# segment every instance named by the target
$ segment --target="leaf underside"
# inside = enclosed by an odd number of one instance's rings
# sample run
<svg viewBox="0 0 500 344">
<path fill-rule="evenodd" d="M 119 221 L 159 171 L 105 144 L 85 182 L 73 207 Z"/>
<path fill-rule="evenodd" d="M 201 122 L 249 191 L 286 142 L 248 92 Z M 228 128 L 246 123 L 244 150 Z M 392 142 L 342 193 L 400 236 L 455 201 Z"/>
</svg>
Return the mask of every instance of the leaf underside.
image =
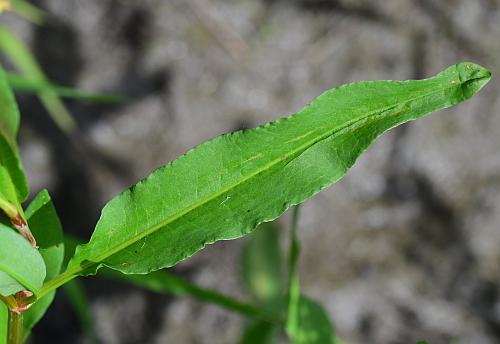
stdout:
<svg viewBox="0 0 500 344">
<path fill-rule="evenodd" d="M 431 112 L 452 106 L 471 97 L 490 80 L 490 71 L 471 63 L 461 63 L 448 68 L 432 78 L 414 81 L 373 81 L 353 83 L 329 90 L 317 98 L 297 114 L 257 128 L 223 135 L 201 145 L 153 173 L 147 178 L 111 200 L 105 207 L 89 243 L 79 247 L 68 268 L 67 275 L 92 274 L 101 264 L 126 273 L 142 274 L 177 264 L 212 242 L 240 237 L 252 231 L 258 224 L 275 219 L 291 206 L 302 202 L 340 179 L 374 140 L 385 131 L 400 124 L 422 117 Z"/>
</svg>

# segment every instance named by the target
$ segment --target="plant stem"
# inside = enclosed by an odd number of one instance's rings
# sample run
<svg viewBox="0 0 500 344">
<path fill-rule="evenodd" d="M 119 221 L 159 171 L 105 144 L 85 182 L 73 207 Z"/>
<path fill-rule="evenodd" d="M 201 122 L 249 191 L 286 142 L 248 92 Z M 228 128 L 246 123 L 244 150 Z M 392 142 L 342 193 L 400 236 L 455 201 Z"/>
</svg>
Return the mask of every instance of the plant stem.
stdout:
<svg viewBox="0 0 500 344">
<path fill-rule="evenodd" d="M 297 236 L 297 230 L 298 222 L 300 214 L 300 204 L 293 208 L 292 218 L 291 231 L 289 261 L 289 277 L 290 281 L 296 274 L 296 267 L 300 249 L 300 245 Z"/>
<path fill-rule="evenodd" d="M 9 320 L 8 321 L 8 339 L 7 344 L 23 344 L 23 313 L 21 312 L 17 313 L 9 310 L 8 315 Z"/>
<path fill-rule="evenodd" d="M 297 236 L 297 228 L 300 212 L 300 205 L 296 205 L 293 210 L 290 239 L 289 260 L 288 302 L 288 310 L 286 326 L 286 332 L 291 337 L 296 332 L 299 325 L 299 318 L 298 310 L 300 295 L 300 290 L 297 272 L 297 263 L 300 251 L 300 245 Z"/>
<path fill-rule="evenodd" d="M 77 277 L 78 277 L 78 273 L 93 265 L 94 264 L 86 264 L 84 263 L 79 266 L 74 267 L 65 271 L 43 285 L 38 294 L 38 298 L 40 299 L 52 291 L 67 283 Z"/>
</svg>

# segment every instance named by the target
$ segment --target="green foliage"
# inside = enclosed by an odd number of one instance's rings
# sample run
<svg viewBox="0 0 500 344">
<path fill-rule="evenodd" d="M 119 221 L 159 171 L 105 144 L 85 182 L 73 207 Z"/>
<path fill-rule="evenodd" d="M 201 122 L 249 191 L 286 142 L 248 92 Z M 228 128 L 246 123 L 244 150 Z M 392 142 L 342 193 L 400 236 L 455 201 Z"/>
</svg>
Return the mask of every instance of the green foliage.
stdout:
<svg viewBox="0 0 500 344">
<path fill-rule="evenodd" d="M 244 246 L 242 267 L 243 279 L 248 290 L 257 303 L 262 307 L 274 313 L 279 313 L 283 306 L 283 289 L 284 285 L 283 281 L 281 252 L 279 246 L 279 231 L 278 226 L 274 223 L 264 223 L 253 233 L 246 242 Z"/>
<path fill-rule="evenodd" d="M 299 242 L 297 238 L 298 206 L 294 211 L 288 269 L 288 289 L 285 293 L 277 228 L 266 224 L 249 239 L 244 250 L 243 279 L 257 306 L 242 302 L 208 289 L 198 287 L 166 271 L 156 271 L 174 265 L 215 241 L 239 238 L 251 232 L 260 224 L 277 218 L 292 205 L 297 205 L 340 179 L 375 139 L 388 129 L 466 100 L 480 90 L 490 79 L 490 71 L 471 63 L 461 63 L 448 68 L 432 78 L 415 81 L 377 81 L 353 83 L 327 91 L 295 115 L 254 129 L 223 135 L 201 145 L 153 173 L 147 178 L 113 199 L 105 206 L 89 243 L 78 247 L 64 273 L 60 273 L 65 255 L 61 225 L 47 191 L 39 192 L 26 211 L 26 217 L 40 248 L 33 247 L 0 218 L 0 294 L 4 301 L 16 302 L 11 295 L 27 289 L 35 294 L 37 301 L 25 314 L 25 337 L 54 300 L 55 289 L 80 275 L 94 275 L 102 266 L 101 275 L 125 281 L 155 292 L 189 296 L 219 305 L 253 319 L 245 329 L 241 343 L 273 343 L 282 327 L 294 344 L 339 343 L 327 314 L 321 306 L 301 293 L 296 269 L 299 256 Z M 9 80 L 0 69 L 0 208 L 11 218 L 25 215 L 21 203 L 28 195 L 28 188 L 19 156 L 16 140 L 19 123 L 19 113 L 10 87 L 36 92 L 62 129 L 69 131 L 75 127 L 58 96 L 97 99 L 73 89 L 55 85 L 49 82 L 26 47 L 6 29 L 0 26 L 0 49 L 13 60 L 24 76 L 9 74 Z M 66 289 L 84 323 L 88 324 L 87 303 L 79 286 L 73 283 Z M 0 344 L 6 335 L 7 310 L 3 304 L 0 308 Z M 72 244 L 68 244 L 66 252 L 73 252 Z"/>
<path fill-rule="evenodd" d="M 297 304 L 298 307 L 297 320 L 293 327 L 287 327 L 287 333 L 294 344 L 339 344 L 341 343 L 339 339 L 335 337 L 332 329 L 332 325 L 325 311 L 321 305 L 303 295 L 301 295 Z"/>
<path fill-rule="evenodd" d="M 8 206 L 12 207 L 16 211 L 21 211 L 21 207 L 20 203 L 25 200 L 28 195 L 28 187 L 19 155 L 16 139 L 19 126 L 20 118 L 18 107 L 13 94 L 6 80 L 4 71 L 0 67 L 0 208 L 9 213 Z"/>
<path fill-rule="evenodd" d="M 8 296 L 26 289 L 37 295 L 42 286 L 46 273 L 45 265 L 41 254 L 26 241 L 23 237 L 7 226 L 0 224 L 0 295 Z"/>
<path fill-rule="evenodd" d="M 88 93 L 75 88 L 58 85 L 46 80 L 45 81 L 33 80 L 18 74 L 10 73 L 6 73 L 7 79 L 10 86 L 15 92 L 51 92 L 61 97 L 77 99 L 77 100 L 104 103 L 115 103 L 124 101 L 126 98 L 122 96 L 110 94 L 100 94 Z"/>
<path fill-rule="evenodd" d="M 491 72 L 471 62 L 451 66 L 431 79 L 412 81 L 377 81 L 353 83 L 327 91 L 296 115 L 255 129 L 223 135 L 201 145 L 162 168 L 109 202 L 104 208 L 99 221 L 89 243 L 78 248 L 65 273 L 53 286 L 79 275 L 93 274 L 102 265 L 127 273 L 143 274 L 176 264 L 209 244 L 219 240 L 235 239 L 251 232 L 259 223 L 275 219 L 291 205 L 300 203 L 341 178 L 373 140 L 385 131 L 402 123 L 422 117 L 431 112 L 451 106 L 469 98 L 489 81 Z"/>
<path fill-rule="evenodd" d="M 46 20 L 46 13 L 42 10 L 32 4 L 28 1 L 24 0 L 10 0 L 14 11 L 22 17 L 31 22 L 35 24 L 40 25 L 44 24 Z"/>
<path fill-rule="evenodd" d="M 275 338 L 277 333 L 277 326 L 271 323 L 265 321 L 259 320 L 254 320 L 248 325 L 246 327 L 242 337 L 239 343 L 242 344 L 271 344 L 275 342 Z"/>
<path fill-rule="evenodd" d="M 62 227 L 51 199 L 47 190 L 42 190 L 34 199 L 26 210 L 26 216 L 33 235 L 38 239 L 39 251 L 45 263 L 46 269 L 46 274 L 45 281 L 51 280 L 58 275 L 61 271 L 64 255 L 64 248 Z M 52 302 L 55 295 L 55 290 L 54 290 L 39 300 L 24 313 L 24 324 L 25 336 L 27 337 L 32 327 L 41 319 Z"/>
<path fill-rule="evenodd" d="M 35 83 L 46 84 L 50 82 L 26 45 L 13 34 L 5 27 L 0 25 L 0 51 L 5 54 L 23 75 L 29 80 Z M 50 89 L 44 89 L 38 93 L 38 97 L 58 126 L 66 133 L 72 132 L 76 128 L 76 124 L 61 100 L 55 91 Z"/>
<path fill-rule="evenodd" d="M 252 320 L 246 326 L 242 337 L 240 343 L 245 344 L 274 343 L 277 335 L 280 329 L 281 315 L 284 310 L 284 287 L 282 270 L 283 270 L 280 247 L 279 246 L 279 229 L 277 223 L 264 223 L 248 237 L 243 250 L 242 272 L 244 284 L 254 300 L 261 308 L 273 313 L 280 320 L 279 324 L 269 322 L 261 320 Z"/>
</svg>

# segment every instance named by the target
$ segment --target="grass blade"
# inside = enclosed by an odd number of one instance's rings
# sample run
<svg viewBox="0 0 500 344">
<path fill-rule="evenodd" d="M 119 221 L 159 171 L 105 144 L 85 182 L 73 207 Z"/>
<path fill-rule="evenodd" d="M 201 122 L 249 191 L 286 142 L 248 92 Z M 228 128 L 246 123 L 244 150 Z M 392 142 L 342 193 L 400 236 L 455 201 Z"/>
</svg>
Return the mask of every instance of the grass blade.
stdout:
<svg viewBox="0 0 500 344">
<path fill-rule="evenodd" d="M 242 302 L 213 290 L 200 287 L 193 284 L 167 271 L 159 271 L 153 272 L 147 275 L 125 275 L 110 269 L 102 269 L 99 274 L 100 276 L 117 280 L 140 287 L 147 290 L 162 294 L 172 294 L 178 296 L 189 296 L 201 301 L 215 304 L 225 309 L 238 313 L 247 317 L 262 319 L 268 322 L 276 323 L 278 320 L 275 315 L 266 312 L 248 303 Z"/>
<path fill-rule="evenodd" d="M 29 2 L 25 0 L 10 0 L 14 11 L 19 15 L 25 19 L 33 23 L 38 25 L 42 25 L 46 22 L 47 18 L 47 14 L 42 10 Z"/>
<path fill-rule="evenodd" d="M 26 45 L 10 32 L 10 30 L 4 26 L 0 25 L 0 49 L 11 61 L 24 76 L 31 80 L 46 84 L 48 81 L 44 73 L 39 65 Z M 38 97 L 49 113 L 55 122 L 65 133 L 69 133 L 76 129 L 76 124 L 70 114 L 61 100 L 53 90 L 45 90 L 38 93 Z"/>
<path fill-rule="evenodd" d="M 42 81 L 32 80 L 21 75 L 12 73 L 6 73 L 8 82 L 9 82 L 10 86 L 14 91 L 23 92 L 44 92 L 49 91 L 61 97 L 70 98 L 89 102 L 112 103 L 122 102 L 126 100 L 126 97 L 118 95 L 89 93 L 75 88 L 57 85 L 49 81 Z"/>
</svg>

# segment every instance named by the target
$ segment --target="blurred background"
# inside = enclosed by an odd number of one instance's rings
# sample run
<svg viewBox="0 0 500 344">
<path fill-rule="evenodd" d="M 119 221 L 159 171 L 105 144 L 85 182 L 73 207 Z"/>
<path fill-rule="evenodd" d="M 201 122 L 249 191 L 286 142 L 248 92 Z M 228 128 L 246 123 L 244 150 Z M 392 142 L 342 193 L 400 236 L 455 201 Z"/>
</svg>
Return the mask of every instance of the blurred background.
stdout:
<svg viewBox="0 0 500 344">
<path fill-rule="evenodd" d="M 22 121 L 19 141 L 33 196 L 41 188 L 49 188 L 66 232 L 89 239 L 102 206 L 114 195 L 196 145 L 222 133 L 252 127 L 292 114 L 325 90 L 347 82 L 374 79 L 415 79 L 429 77 L 455 62 L 472 61 L 492 69 L 494 80 L 477 96 L 466 103 L 396 129 L 381 137 L 360 159 L 345 179 L 303 204 L 298 233 L 303 245 L 298 271 L 303 291 L 323 304 L 345 343 L 412 343 L 421 338 L 433 343 L 500 343 L 500 100 L 495 76 L 500 76 L 500 0 L 165 0 L 40 0 L 31 2 L 46 12 L 45 23 L 34 24 L 12 13 L 1 14 L 0 21 L 28 45 L 50 80 L 94 92 L 106 92 L 127 96 L 126 102 L 104 104 L 74 100 L 64 102 L 76 125 L 65 131 L 56 125 L 35 95 L 19 94 Z M 241 316 L 191 299 L 153 294 L 127 285 L 93 278 L 81 280 L 87 293 L 98 343 L 238 343 L 245 321 Z M 244 299 L 246 295 L 241 276 L 242 240 L 215 243 L 174 269 L 177 273 L 198 284 Z M 90 343 L 64 293 L 59 294 L 47 315 L 35 329 L 29 343 Z M 289 215 L 280 220 L 282 244 L 285 248 Z M 13 70 L 17 67 L 3 57 L 2 62 Z"/>
</svg>

